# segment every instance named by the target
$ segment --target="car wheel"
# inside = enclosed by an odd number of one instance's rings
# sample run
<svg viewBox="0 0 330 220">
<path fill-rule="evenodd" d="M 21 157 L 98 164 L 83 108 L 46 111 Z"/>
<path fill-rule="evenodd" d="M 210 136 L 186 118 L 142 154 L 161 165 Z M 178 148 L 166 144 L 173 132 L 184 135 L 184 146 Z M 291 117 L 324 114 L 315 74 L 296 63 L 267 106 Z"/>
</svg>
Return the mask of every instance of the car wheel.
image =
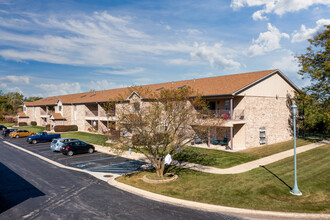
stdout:
<svg viewBox="0 0 330 220">
<path fill-rule="evenodd" d="M 19 135 L 16 135 L 15 138 L 19 138 Z"/>
<path fill-rule="evenodd" d="M 69 156 L 73 156 L 74 152 L 72 151 L 68 151 L 67 155 Z"/>
<path fill-rule="evenodd" d="M 88 151 L 88 153 L 93 153 L 94 151 L 94 149 L 93 148 L 89 148 Z"/>
<path fill-rule="evenodd" d="M 34 144 L 37 144 L 37 140 L 32 140 L 33 145 Z"/>
</svg>

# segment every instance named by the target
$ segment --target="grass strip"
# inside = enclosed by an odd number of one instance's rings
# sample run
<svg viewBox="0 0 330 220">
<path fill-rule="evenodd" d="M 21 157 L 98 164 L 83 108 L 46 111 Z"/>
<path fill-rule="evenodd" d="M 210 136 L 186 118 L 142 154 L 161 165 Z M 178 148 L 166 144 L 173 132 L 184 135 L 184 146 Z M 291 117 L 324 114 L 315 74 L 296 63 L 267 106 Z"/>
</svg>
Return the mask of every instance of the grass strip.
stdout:
<svg viewBox="0 0 330 220">
<path fill-rule="evenodd" d="M 45 129 L 45 127 L 41 126 L 23 126 L 21 127 L 14 127 L 14 128 L 23 130 L 27 130 L 33 132 L 37 132 L 35 133 L 42 131 L 46 130 Z"/>
<path fill-rule="evenodd" d="M 237 152 L 233 152 L 217 150 L 208 149 L 195 147 L 188 147 L 184 148 L 182 152 L 174 156 L 174 159 L 177 160 L 189 162 L 219 168 L 227 168 L 241 164 L 284 151 L 291 149 L 293 149 L 293 140 L 288 141 L 270 145 L 245 150 Z M 297 147 L 309 144 L 317 141 L 318 140 L 297 139 Z"/>
<path fill-rule="evenodd" d="M 330 213 L 330 189 L 329 191 L 330 174 L 329 170 L 330 164 L 330 145 L 326 145 L 297 155 L 298 179 L 298 186 L 303 195 L 299 196 L 290 195 L 290 191 L 293 186 L 294 179 L 293 166 L 293 157 L 287 158 L 263 167 L 257 168 L 251 171 L 240 174 L 224 175 L 219 175 L 200 172 L 192 170 L 175 167 L 169 167 L 168 171 L 179 176 L 178 181 L 160 184 L 144 183 L 141 179 L 144 175 L 152 172 L 140 172 L 120 177 L 116 180 L 135 187 L 172 197 L 211 204 L 242 208 L 273 211 L 296 212 L 321 213 Z"/>
<path fill-rule="evenodd" d="M 80 140 L 85 141 L 92 144 L 100 145 L 104 145 L 104 144 L 108 139 L 108 137 L 104 135 L 98 134 L 89 133 L 85 132 L 70 132 L 68 133 L 61 133 L 61 137 L 64 138 L 75 138 Z"/>
</svg>

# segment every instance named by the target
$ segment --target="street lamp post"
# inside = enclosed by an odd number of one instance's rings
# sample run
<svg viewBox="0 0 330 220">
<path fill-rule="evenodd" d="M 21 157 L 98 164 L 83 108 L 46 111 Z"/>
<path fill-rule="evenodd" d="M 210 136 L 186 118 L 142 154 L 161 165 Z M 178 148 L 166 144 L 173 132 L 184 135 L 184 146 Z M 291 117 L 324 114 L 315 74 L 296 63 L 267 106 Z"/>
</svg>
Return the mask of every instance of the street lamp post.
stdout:
<svg viewBox="0 0 330 220">
<path fill-rule="evenodd" d="M 293 119 L 293 125 L 294 143 L 294 186 L 292 190 L 290 192 L 291 194 L 301 196 L 299 195 L 303 195 L 302 194 L 298 188 L 297 181 L 297 177 L 296 160 L 296 123 L 297 107 L 294 103 L 291 107 L 292 111 Z"/>
</svg>

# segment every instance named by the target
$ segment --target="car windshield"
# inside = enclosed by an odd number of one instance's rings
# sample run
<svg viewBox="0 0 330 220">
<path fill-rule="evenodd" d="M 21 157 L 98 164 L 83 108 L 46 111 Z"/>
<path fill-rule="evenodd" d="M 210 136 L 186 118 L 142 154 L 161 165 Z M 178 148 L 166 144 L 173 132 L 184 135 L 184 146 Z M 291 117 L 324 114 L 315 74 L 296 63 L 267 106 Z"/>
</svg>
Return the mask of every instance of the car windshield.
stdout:
<svg viewBox="0 0 330 220">
<path fill-rule="evenodd" d="M 58 141 L 56 139 L 51 142 L 54 144 Z"/>
</svg>

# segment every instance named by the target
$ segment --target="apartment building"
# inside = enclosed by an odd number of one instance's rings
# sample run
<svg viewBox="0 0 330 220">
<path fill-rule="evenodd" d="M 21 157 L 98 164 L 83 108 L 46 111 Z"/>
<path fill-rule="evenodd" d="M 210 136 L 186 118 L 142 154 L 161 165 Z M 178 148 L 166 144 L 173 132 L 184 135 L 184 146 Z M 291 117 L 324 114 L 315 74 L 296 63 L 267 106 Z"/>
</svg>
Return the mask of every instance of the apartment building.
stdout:
<svg viewBox="0 0 330 220">
<path fill-rule="evenodd" d="M 226 137 L 228 140 L 228 145 L 231 149 L 236 150 L 243 149 L 285 141 L 292 139 L 292 127 L 290 124 L 291 114 L 290 105 L 290 99 L 298 89 L 279 69 L 238 74 L 205 78 L 171 82 L 141 86 L 151 91 L 157 92 L 162 89 L 174 89 L 189 86 L 202 95 L 209 103 L 209 110 L 214 112 L 215 115 L 221 115 L 225 113 L 229 116 L 228 120 L 220 126 L 215 128 L 215 138 L 220 139 Z M 128 103 L 143 102 L 149 97 L 143 97 L 136 92 L 132 92 L 127 88 L 116 89 L 50 97 L 44 98 L 34 102 L 25 102 L 23 106 L 23 112 L 18 113 L 17 117 L 19 122 L 27 122 L 36 121 L 38 125 L 44 126 L 49 123 L 52 127 L 58 125 L 77 125 L 80 131 L 87 131 L 94 127 L 99 133 L 116 124 L 116 109 L 118 104 L 114 106 L 110 112 L 105 110 L 104 106 L 110 99 L 112 100 L 119 96 L 125 97 Z"/>
</svg>

